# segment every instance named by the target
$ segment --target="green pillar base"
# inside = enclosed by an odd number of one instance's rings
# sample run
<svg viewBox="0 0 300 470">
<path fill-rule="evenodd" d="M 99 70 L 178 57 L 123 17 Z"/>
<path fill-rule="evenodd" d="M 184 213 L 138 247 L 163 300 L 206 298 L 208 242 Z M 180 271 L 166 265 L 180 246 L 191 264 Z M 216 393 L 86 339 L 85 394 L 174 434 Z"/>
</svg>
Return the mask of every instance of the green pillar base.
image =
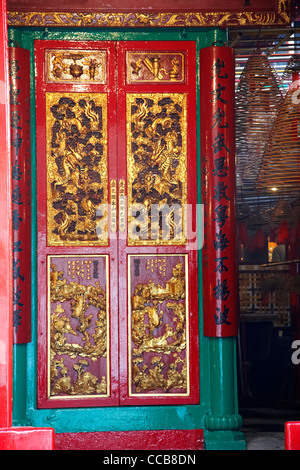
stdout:
<svg viewBox="0 0 300 470">
<path fill-rule="evenodd" d="M 243 420 L 241 416 L 237 414 L 235 415 L 220 415 L 213 414 L 205 416 L 204 420 L 206 429 L 210 431 L 224 431 L 229 430 L 234 431 L 240 429 L 243 423 Z"/>
<path fill-rule="evenodd" d="M 246 450 L 246 445 L 245 438 L 243 433 L 238 431 L 212 431 L 214 432 L 207 431 L 204 436 L 204 450 Z"/>
</svg>

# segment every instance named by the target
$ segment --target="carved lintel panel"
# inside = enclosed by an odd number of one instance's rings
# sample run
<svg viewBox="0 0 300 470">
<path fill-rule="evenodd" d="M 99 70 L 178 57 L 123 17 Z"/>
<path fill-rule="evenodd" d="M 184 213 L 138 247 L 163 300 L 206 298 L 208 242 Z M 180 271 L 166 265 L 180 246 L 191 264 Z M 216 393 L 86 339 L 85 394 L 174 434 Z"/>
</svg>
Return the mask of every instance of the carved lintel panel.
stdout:
<svg viewBox="0 0 300 470">
<path fill-rule="evenodd" d="M 142 83 L 146 82 L 157 83 L 162 83 L 166 82 L 171 83 L 183 83 L 185 80 L 185 60 L 184 53 L 178 52 L 162 52 L 158 53 L 148 51 L 146 52 L 139 52 L 127 51 L 126 57 L 127 79 L 127 83 Z"/>
<path fill-rule="evenodd" d="M 127 160 L 128 230 L 128 245 L 172 245 L 185 244 L 187 240 L 185 235 L 184 210 L 187 202 L 187 98 L 185 93 L 143 93 L 139 94 L 127 94 Z"/>
<path fill-rule="evenodd" d="M 108 261 L 108 256 L 104 255 L 79 256 L 48 256 L 48 349 L 48 397 L 62 397 L 109 396 L 109 311 L 108 298 L 109 294 Z"/>
<path fill-rule="evenodd" d="M 163 395 L 189 395 L 189 360 L 188 289 L 188 255 L 179 254 L 161 255 L 129 255 L 129 297 L 128 301 L 129 307 L 129 362 L 130 366 L 129 379 L 130 395 L 134 396 L 146 394 Z"/>
<path fill-rule="evenodd" d="M 46 64 L 47 68 L 46 73 L 46 78 L 47 82 L 66 83 L 105 84 L 106 82 L 106 51 L 74 50 L 56 50 L 46 50 Z"/>
<path fill-rule="evenodd" d="M 8 26 L 49 27 L 58 26 L 63 27 L 84 28 L 92 28 L 97 27 L 108 28 L 112 27 L 121 28 L 125 27 L 134 28 L 148 28 L 159 27 L 170 28 L 177 27 L 181 28 L 186 27 L 205 27 L 248 26 L 263 26 L 290 25 L 292 20 L 292 0 L 279 0 L 275 3 L 275 7 L 263 10 L 255 8 L 242 9 L 243 2 L 240 2 L 241 7 L 236 9 L 228 8 L 228 12 L 222 5 L 221 11 L 214 9 L 205 8 L 205 10 L 190 9 L 182 8 L 180 12 L 174 11 L 173 6 L 166 11 L 166 8 L 162 8 L 162 11 L 154 12 L 149 12 L 149 9 L 139 8 L 136 12 L 136 7 L 134 4 L 133 11 L 125 11 L 107 11 L 107 7 L 103 10 L 94 12 L 92 11 L 81 12 L 75 11 L 58 11 L 54 12 L 48 11 L 8 11 Z"/>
<path fill-rule="evenodd" d="M 88 245 L 108 245 L 107 210 L 108 177 L 107 162 L 107 99 L 106 94 L 96 93 L 46 93 L 47 137 L 47 209 L 48 245 L 75 245 L 79 246 Z"/>
</svg>

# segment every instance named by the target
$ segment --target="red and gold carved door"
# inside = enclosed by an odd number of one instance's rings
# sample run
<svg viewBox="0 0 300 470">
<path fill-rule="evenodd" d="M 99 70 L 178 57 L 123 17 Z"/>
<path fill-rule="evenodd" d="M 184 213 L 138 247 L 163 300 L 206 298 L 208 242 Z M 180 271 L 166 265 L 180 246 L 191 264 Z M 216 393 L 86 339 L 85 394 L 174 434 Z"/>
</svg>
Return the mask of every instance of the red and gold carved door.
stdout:
<svg viewBox="0 0 300 470">
<path fill-rule="evenodd" d="M 102 42 L 36 41 L 37 140 L 38 293 L 38 407 L 63 407 L 197 403 L 199 399 L 197 270 L 196 211 L 196 86 L 195 45 L 191 42 Z"/>
</svg>

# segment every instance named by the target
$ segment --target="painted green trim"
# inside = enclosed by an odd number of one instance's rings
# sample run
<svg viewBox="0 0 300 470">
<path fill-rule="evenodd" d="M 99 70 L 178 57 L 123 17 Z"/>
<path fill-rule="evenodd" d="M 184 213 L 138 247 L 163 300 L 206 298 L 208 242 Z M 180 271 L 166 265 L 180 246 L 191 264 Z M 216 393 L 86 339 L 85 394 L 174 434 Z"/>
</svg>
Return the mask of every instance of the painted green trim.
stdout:
<svg viewBox="0 0 300 470">
<path fill-rule="evenodd" d="M 213 446 L 223 442 L 230 447 L 235 439 L 231 438 L 233 432 L 222 431 L 219 437 L 218 432 L 208 431 L 205 427 L 205 419 L 215 410 L 225 413 L 229 408 L 234 415 L 237 409 L 229 401 L 236 402 L 236 381 L 231 380 L 235 373 L 227 369 L 231 390 L 226 391 L 223 404 L 219 405 L 220 409 L 216 408 L 217 399 L 211 389 L 218 383 L 219 388 L 226 389 L 220 369 L 217 375 L 211 361 L 215 363 L 220 362 L 220 354 L 228 355 L 227 349 L 233 349 L 234 338 L 227 342 L 232 345 L 227 347 L 221 340 L 217 349 L 210 338 L 203 337 L 202 314 L 203 310 L 201 294 L 199 298 L 200 393 L 200 405 L 119 407 L 87 408 L 38 410 L 36 406 L 37 382 L 36 366 L 37 362 L 37 263 L 36 254 L 37 250 L 36 189 L 35 91 L 34 74 L 34 39 L 112 40 L 193 40 L 197 46 L 197 68 L 199 72 L 199 50 L 216 42 L 225 42 L 225 33 L 211 28 L 187 29 L 161 29 L 119 30 L 107 29 L 79 30 L 52 28 L 9 28 L 9 39 L 18 42 L 20 46 L 31 50 L 31 85 L 32 99 L 31 103 L 32 141 L 32 277 L 32 342 L 25 345 L 14 345 L 14 397 L 13 416 L 14 424 L 19 426 L 28 425 L 42 427 L 54 427 L 56 432 L 120 431 L 153 429 L 204 429 L 208 440 Z M 198 177 L 201 182 L 200 151 L 200 122 L 199 73 L 197 73 L 197 147 Z M 201 250 L 199 250 L 199 288 L 202 284 Z M 199 184 L 198 191 L 198 201 L 201 202 L 201 189 Z M 231 354 L 231 370 L 236 360 Z"/>
</svg>

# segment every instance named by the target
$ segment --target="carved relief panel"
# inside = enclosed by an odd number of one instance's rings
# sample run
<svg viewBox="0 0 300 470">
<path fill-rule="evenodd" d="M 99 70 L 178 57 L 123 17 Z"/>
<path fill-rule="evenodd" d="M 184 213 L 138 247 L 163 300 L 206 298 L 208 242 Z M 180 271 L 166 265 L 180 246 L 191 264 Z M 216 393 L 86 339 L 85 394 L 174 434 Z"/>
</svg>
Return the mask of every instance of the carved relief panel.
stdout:
<svg viewBox="0 0 300 470">
<path fill-rule="evenodd" d="M 185 212 L 187 205 L 196 204 L 195 71 L 188 71 L 186 63 L 195 64 L 195 44 L 189 43 L 140 43 L 84 42 L 54 41 L 37 41 L 36 54 L 37 123 L 38 269 L 39 296 L 38 305 L 39 326 L 38 407 L 110 406 L 131 404 L 180 403 L 194 403 L 198 400 L 197 277 L 197 250 L 190 250 Z"/>
<path fill-rule="evenodd" d="M 129 299 L 129 348 L 131 396 L 144 394 L 167 395 L 174 393 L 178 395 L 188 395 L 189 387 L 189 372 L 187 365 L 189 361 L 188 293 L 188 260 L 187 255 L 129 255 L 129 285 L 128 289 Z"/>
<path fill-rule="evenodd" d="M 49 245 L 108 245 L 107 217 L 97 208 L 104 207 L 108 202 L 107 136 L 107 96 L 103 93 L 46 93 L 47 133 L 47 190 L 48 206 L 47 210 L 48 240 Z"/>
<path fill-rule="evenodd" d="M 178 93 L 145 93 L 140 94 L 127 94 L 127 166 L 128 206 L 131 210 L 128 221 L 132 228 L 128 236 L 129 245 L 178 244 L 186 244 L 184 220 L 183 221 L 184 208 L 187 202 L 187 121 L 186 117 L 187 107 L 186 95 Z M 169 222 L 165 228 L 158 217 L 158 210 L 162 202 L 166 203 L 164 208 L 168 213 Z M 137 212 L 139 219 L 135 221 Z M 133 230 L 137 225 L 139 230 Z"/>
<path fill-rule="evenodd" d="M 109 337 L 110 325 L 108 295 L 109 291 L 108 256 L 64 256 L 57 255 L 48 257 L 48 332 L 49 341 L 48 376 L 49 397 L 56 397 L 109 396 L 110 379 L 109 370 Z"/>
<path fill-rule="evenodd" d="M 158 53 L 154 51 L 149 51 L 145 52 L 141 51 L 127 51 L 126 57 L 127 69 L 127 84 L 138 82 L 156 82 L 160 83 L 165 82 L 174 82 L 183 83 L 185 80 L 185 52 L 177 53 L 179 52 L 162 52 Z"/>
<path fill-rule="evenodd" d="M 106 83 L 107 52 L 104 50 L 84 50 L 80 49 L 68 50 L 63 49 L 61 50 L 53 49 L 55 50 L 46 50 L 46 56 L 45 60 L 46 64 L 46 81 L 50 83 L 51 82 L 71 83 L 75 82 L 90 83 L 97 83 L 102 84 Z"/>
</svg>

